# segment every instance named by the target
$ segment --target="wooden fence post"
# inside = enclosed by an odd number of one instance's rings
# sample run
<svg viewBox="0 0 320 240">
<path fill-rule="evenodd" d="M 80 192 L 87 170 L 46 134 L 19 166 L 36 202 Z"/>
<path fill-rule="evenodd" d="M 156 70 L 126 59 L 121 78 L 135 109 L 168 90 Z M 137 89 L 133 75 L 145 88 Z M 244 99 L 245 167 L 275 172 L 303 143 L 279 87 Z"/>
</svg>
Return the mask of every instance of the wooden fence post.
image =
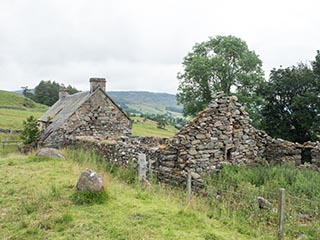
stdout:
<svg viewBox="0 0 320 240">
<path fill-rule="evenodd" d="M 279 195 L 278 212 L 279 217 L 278 228 L 278 239 L 281 240 L 283 239 L 284 233 L 284 223 L 285 199 L 285 190 L 284 188 L 280 188 Z"/>
<path fill-rule="evenodd" d="M 191 194 L 192 192 L 191 188 L 192 184 L 192 180 L 191 171 L 188 172 L 187 183 L 188 199 L 188 204 L 190 203 L 191 199 Z"/>
</svg>

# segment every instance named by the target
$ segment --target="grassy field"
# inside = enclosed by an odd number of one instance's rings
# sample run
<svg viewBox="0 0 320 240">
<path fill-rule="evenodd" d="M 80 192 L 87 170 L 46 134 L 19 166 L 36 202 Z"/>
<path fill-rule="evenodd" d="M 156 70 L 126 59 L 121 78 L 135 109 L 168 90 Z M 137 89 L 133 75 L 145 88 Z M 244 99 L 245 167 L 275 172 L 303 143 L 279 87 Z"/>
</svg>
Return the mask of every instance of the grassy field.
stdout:
<svg viewBox="0 0 320 240">
<path fill-rule="evenodd" d="M 144 187 L 137 182 L 135 169 L 123 169 L 104 162 L 93 152 L 78 149 L 76 150 L 64 150 L 65 160 L 58 160 L 13 154 L 4 158 L 0 156 L 0 239 L 189 239 L 229 239 L 276 239 L 278 214 L 275 210 L 277 206 L 277 188 L 286 187 L 286 196 L 285 239 L 311 239 L 318 240 L 320 235 L 320 200 L 319 191 L 320 175 L 316 172 L 308 170 L 300 170 L 291 165 L 283 166 L 237 167 L 233 166 L 225 167 L 219 175 L 206 180 L 207 192 L 206 197 L 193 195 L 191 203 L 187 204 L 185 190 L 163 185 L 151 180 L 152 186 Z M 102 175 L 106 183 L 106 200 L 101 203 L 83 204 L 74 201 L 76 180 L 84 168 L 92 168 Z M 258 210 L 255 198 L 260 195 L 272 202 L 273 210 Z"/>
<path fill-rule="evenodd" d="M 222 170 L 219 175 L 214 175 L 206 178 L 206 188 L 208 191 L 208 198 L 212 201 L 211 205 L 215 207 L 214 214 L 218 215 L 224 204 L 234 216 L 239 225 L 246 226 L 250 225 L 257 231 L 268 231 L 276 233 L 278 226 L 278 213 L 279 189 L 284 188 L 286 192 L 285 201 L 285 239 L 313 239 L 318 240 L 320 237 L 320 173 L 309 169 L 299 169 L 293 164 L 283 164 L 285 165 L 259 166 L 225 166 Z M 270 203 L 269 210 L 265 209 L 261 211 L 254 207 L 257 203 L 256 201 L 257 197 L 262 197 Z M 243 232 L 249 229 L 244 227 Z M 223 201 L 222 207 L 221 200 Z"/>
<path fill-rule="evenodd" d="M 165 129 L 161 129 L 157 128 L 157 123 L 154 121 L 149 120 L 143 121 L 143 118 L 137 117 L 136 117 L 131 118 L 135 120 L 135 121 L 132 128 L 132 135 L 137 136 L 152 136 L 167 137 L 171 137 L 175 135 L 178 131 L 177 129 L 170 125 L 166 125 Z"/>
<path fill-rule="evenodd" d="M 268 234 L 254 237 L 239 233 L 232 227 L 232 223 L 221 222 L 208 214 L 210 210 L 204 205 L 195 201 L 187 206 L 184 192 L 155 184 L 151 187 L 143 188 L 135 182 L 129 184 L 124 181 L 128 176 L 112 170 L 113 174 L 108 173 L 99 165 L 86 162 L 78 163 L 71 161 L 72 155 L 67 154 L 67 160 L 55 160 L 43 158 L 13 156 L 0 160 L 0 183 L 1 187 L 0 202 L 1 206 L 0 213 L 0 239 L 133 239 L 228 239 L 269 239 Z M 77 205 L 71 199 L 75 191 L 75 184 L 80 173 L 87 167 L 97 170 L 103 177 L 106 183 L 107 200 L 101 204 Z M 83 159 L 88 159 L 86 155 L 82 153 Z"/>
<path fill-rule="evenodd" d="M 44 111 L 48 108 L 47 107 L 41 104 L 35 103 L 35 102 L 16 93 L 2 90 L 0 90 L 0 107 L 12 107 L 24 109 L 36 109 Z"/>
<path fill-rule="evenodd" d="M 0 128 L 11 129 L 15 130 L 22 129 L 22 121 L 31 115 L 35 116 L 37 118 L 41 116 L 49 107 L 36 103 L 29 99 L 12 92 L 0 90 Z"/>
<path fill-rule="evenodd" d="M 22 125 L 23 120 L 26 120 L 26 118 L 32 115 L 37 118 L 39 118 L 45 111 L 42 109 L 29 109 L 25 110 L 7 109 L 1 109 L 0 107 L 0 128 L 10 129 L 17 130 L 21 130 L 23 127 L 23 123 Z"/>
<path fill-rule="evenodd" d="M 21 141 L 20 136 L 19 134 L 12 134 L 4 133 L 0 133 L 0 159 L 7 156 L 8 154 L 18 152 L 18 150 L 19 142 Z M 15 141 L 18 143 L 10 144 L 12 143 L 8 144 L 7 143 L 4 147 L 3 145 L 3 141 Z"/>
</svg>

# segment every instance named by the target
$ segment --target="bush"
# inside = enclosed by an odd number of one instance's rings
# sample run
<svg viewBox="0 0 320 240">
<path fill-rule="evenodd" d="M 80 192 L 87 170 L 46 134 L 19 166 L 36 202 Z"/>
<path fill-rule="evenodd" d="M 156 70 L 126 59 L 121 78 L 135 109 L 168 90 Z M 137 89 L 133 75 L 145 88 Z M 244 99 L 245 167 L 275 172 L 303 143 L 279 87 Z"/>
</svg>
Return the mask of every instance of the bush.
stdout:
<svg viewBox="0 0 320 240">
<path fill-rule="evenodd" d="M 21 139 L 22 139 L 24 144 L 29 144 L 37 142 L 38 139 L 41 133 L 38 126 L 37 120 L 34 116 L 30 116 L 25 120 L 23 122 L 23 130 L 21 134 Z"/>
</svg>

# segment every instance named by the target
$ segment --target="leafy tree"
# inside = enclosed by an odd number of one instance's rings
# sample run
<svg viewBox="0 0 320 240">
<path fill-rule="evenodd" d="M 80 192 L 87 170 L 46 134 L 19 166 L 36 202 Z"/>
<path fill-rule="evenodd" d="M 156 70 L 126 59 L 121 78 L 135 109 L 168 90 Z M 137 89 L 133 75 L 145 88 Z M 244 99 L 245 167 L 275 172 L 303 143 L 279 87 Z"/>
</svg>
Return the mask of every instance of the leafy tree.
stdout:
<svg viewBox="0 0 320 240">
<path fill-rule="evenodd" d="M 239 38 L 232 36 L 218 36 L 207 41 L 195 45 L 192 50 L 184 59 L 182 64 L 184 69 L 183 73 L 178 73 L 178 78 L 180 81 L 177 97 L 178 102 L 184 105 L 183 112 L 185 116 L 192 116 L 204 109 L 211 100 L 214 94 L 221 91 L 229 95 L 233 92 L 240 96 L 244 100 L 252 99 L 258 86 L 264 81 L 261 61 L 254 51 L 250 51 L 246 43 Z"/>
<path fill-rule="evenodd" d="M 66 88 L 69 94 L 74 94 L 80 91 L 70 85 L 69 84 Z M 61 86 L 63 87 L 63 83 Z"/>
<path fill-rule="evenodd" d="M 34 99 L 36 102 L 47 105 L 48 106 L 52 106 L 59 98 L 59 92 L 60 88 L 64 88 L 66 87 L 62 84 L 56 83 L 55 81 L 51 82 L 50 80 L 48 81 L 44 81 L 42 80 L 35 88 Z M 68 90 L 70 94 L 72 94 L 78 92 L 78 90 L 69 85 L 66 89 Z"/>
<path fill-rule="evenodd" d="M 311 140 L 317 140 L 320 133 L 320 101 L 318 96 L 320 88 L 320 79 L 316 75 L 318 70 L 315 66 L 320 66 L 320 62 L 319 51 L 318 54 L 318 59 L 312 63 L 313 69 L 306 65 L 302 64 L 282 69 L 272 69 L 269 82 L 264 85 L 261 89 L 261 93 L 267 102 L 262 112 L 264 119 L 264 128 L 272 137 L 279 137 L 291 141 L 302 143 Z"/>
<path fill-rule="evenodd" d="M 30 99 L 33 99 L 34 95 L 30 89 L 28 89 L 28 86 L 24 86 L 26 87 L 21 87 L 23 91 L 22 92 L 23 96 Z"/>
<path fill-rule="evenodd" d="M 157 128 L 164 129 L 167 124 L 168 126 L 168 123 L 166 117 L 164 115 L 160 115 L 158 114 L 154 119 L 157 123 Z"/>
<path fill-rule="evenodd" d="M 37 119 L 33 116 L 31 116 L 26 119 L 26 120 L 23 121 L 23 130 L 21 134 L 21 139 L 22 139 L 24 144 L 29 144 L 33 143 L 37 141 L 41 133 L 38 127 Z"/>
<path fill-rule="evenodd" d="M 35 88 L 34 99 L 36 102 L 47 105 L 48 106 L 52 106 L 59 98 L 59 93 L 60 85 L 54 81 L 53 82 L 49 81 L 44 81 L 42 80 Z"/>
</svg>

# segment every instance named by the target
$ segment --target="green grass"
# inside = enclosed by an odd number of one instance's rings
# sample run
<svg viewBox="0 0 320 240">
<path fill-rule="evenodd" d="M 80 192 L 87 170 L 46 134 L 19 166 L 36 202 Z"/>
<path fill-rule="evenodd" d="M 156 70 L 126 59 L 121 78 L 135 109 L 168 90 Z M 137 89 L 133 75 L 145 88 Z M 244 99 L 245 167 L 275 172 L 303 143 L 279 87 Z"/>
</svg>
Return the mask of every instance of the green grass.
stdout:
<svg viewBox="0 0 320 240">
<path fill-rule="evenodd" d="M 1 206 L 0 213 L 0 239 L 229 239 L 268 239 L 262 237 L 251 237 L 235 231 L 231 225 L 227 226 L 212 216 L 208 217 L 208 209 L 194 202 L 189 205 L 186 204 L 184 192 L 156 185 L 145 189 L 136 183 L 127 184 L 118 177 L 108 174 L 95 164 L 84 161 L 80 164 L 70 160 L 70 154 L 67 154 L 67 160 L 56 160 L 21 157 L 0 159 L 0 181 L 1 189 L 0 202 Z M 102 175 L 107 184 L 106 189 L 108 197 L 103 203 L 84 205 L 75 204 L 70 197 L 75 193 L 74 187 L 81 172 L 86 166 L 95 169 Z"/>
<path fill-rule="evenodd" d="M 284 188 L 286 192 L 285 209 L 285 234 L 288 239 L 293 239 L 301 234 L 305 235 L 306 239 L 317 239 L 320 235 L 320 174 L 315 171 L 307 169 L 299 169 L 293 164 L 285 164 L 287 165 L 261 166 L 244 166 L 240 167 L 234 166 L 225 166 L 222 170 L 219 175 L 214 175 L 206 178 L 206 183 L 209 194 L 209 198 L 211 198 L 211 205 L 215 206 L 213 209 L 214 215 L 225 210 L 221 205 L 225 204 L 230 205 L 227 207 L 233 211 L 229 213 L 236 214 L 237 222 L 242 222 L 244 226 L 249 224 L 257 230 L 265 231 L 262 229 L 270 227 L 270 231 L 277 228 L 278 220 L 278 215 L 276 211 L 262 210 L 264 211 L 256 211 L 251 207 L 257 204 L 255 200 L 258 195 L 268 200 L 276 210 L 278 206 L 279 189 Z M 267 227 L 260 224 L 263 221 L 267 221 Z M 219 200 L 215 199 L 218 191 L 220 194 Z M 307 216 L 307 218 L 300 217 Z"/>
<path fill-rule="evenodd" d="M 20 141 L 21 143 L 20 135 L 18 134 L 0 133 L 0 159 L 1 157 L 5 157 L 8 155 L 12 153 L 16 153 L 18 150 L 18 145 Z M 3 145 L 3 141 L 18 141 L 15 143 L 6 144 L 4 147 Z"/>
<path fill-rule="evenodd" d="M 41 104 L 36 103 L 33 101 L 17 94 L 16 93 L 0 90 L 0 128 L 10 129 L 17 130 L 22 129 L 22 123 L 25 119 L 31 115 L 35 116 L 37 118 L 41 116 L 48 108 L 48 107 Z M 14 107 L 19 109 L 8 109 L 2 107 Z"/>
<path fill-rule="evenodd" d="M 139 120 L 139 122 L 134 122 L 133 126 L 132 127 L 132 135 L 135 136 L 152 136 L 167 137 L 171 137 L 175 135 L 178 131 L 177 129 L 170 125 L 168 125 L 164 128 L 166 129 L 161 129 L 157 128 L 157 123 L 154 121 L 148 120 L 144 122 L 143 123 L 143 119 L 138 117 L 137 117 L 132 118 L 136 121 L 137 120 Z"/>
<path fill-rule="evenodd" d="M 19 110 L 13 109 L 1 109 L 0 107 L 0 128 L 10 129 L 17 130 L 21 130 L 23 127 L 23 123 L 22 125 L 23 120 L 26 120 L 26 118 L 32 115 L 37 118 L 39 118 L 45 111 L 38 109 Z"/>
<path fill-rule="evenodd" d="M 2 90 L 0 90 L 0 107 L 13 107 L 25 109 L 36 109 L 41 111 L 45 111 L 47 108 L 48 107 L 41 104 L 35 103 L 35 102 L 16 93 Z"/>
</svg>

